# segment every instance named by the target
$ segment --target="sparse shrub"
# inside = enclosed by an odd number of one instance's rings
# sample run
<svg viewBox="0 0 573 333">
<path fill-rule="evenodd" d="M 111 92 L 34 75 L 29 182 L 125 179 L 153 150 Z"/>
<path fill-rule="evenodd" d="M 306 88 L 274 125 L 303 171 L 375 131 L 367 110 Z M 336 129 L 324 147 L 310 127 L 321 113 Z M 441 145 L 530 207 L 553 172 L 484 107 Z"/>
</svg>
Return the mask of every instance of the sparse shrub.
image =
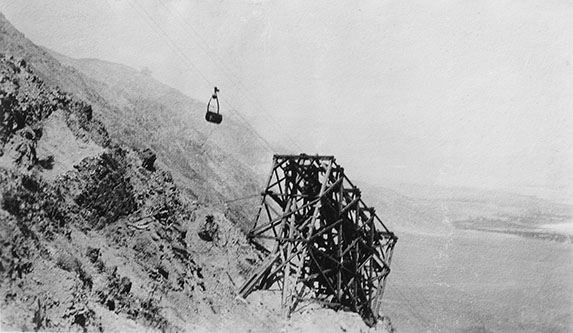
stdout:
<svg viewBox="0 0 573 333">
<path fill-rule="evenodd" d="M 23 127 L 25 122 L 25 119 L 22 113 L 19 109 L 18 105 L 18 101 L 14 93 L 7 93 L 4 91 L 0 91 L 0 146 L 3 146 L 9 139 L 15 131 Z"/>
<path fill-rule="evenodd" d="M 142 323 L 153 328 L 163 331 L 169 328 L 169 324 L 166 318 L 160 313 L 161 309 L 157 301 L 153 296 L 155 289 L 151 292 L 151 296 L 143 300 L 135 296 L 131 293 L 132 283 L 130 279 L 126 277 L 121 277 L 117 272 L 117 267 L 114 267 L 112 271 L 107 277 L 107 283 L 103 284 L 103 289 L 96 291 L 96 297 L 99 303 L 105 306 L 107 309 L 116 313 L 124 313 L 131 319 Z"/>
<path fill-rule="evenodd" d="M 126 277 L 120 277 L 117 271 L 117 267 L 114 267 L 112 273 L 107 277 L 108 281 L 103 289 L 96 292 L 97 298 L 100 304 L 104 305 L 111 311 L 120 312 L 126 309 L 129 311 L 135 303 L 134 298 L 131 294 L 132 283 L 130 279 Z"/>
<path fill-rule="evenodd" d="M 161 330 L 163 332 L 168 328 L 169 324 L 165 317 L 163 317 L 160 313 L 161 308 L 157 305 L 156 300 L 151 297 L 141 303 L 141 308 L 138 314 L 143 318 L 145 323 L 150 326 L 157 329 Z"/>
<path fill-rule="evenodd" d="M 7 211 L 14 216 L 20 218 L 25 218 L 28 214 L 33 212 L 33 208 L 37 200 L 34 194 L 28 191 L 22 187 L 19 187 L 3 194 L 2 204 L 2 208 Z"/>
<path fill-rule="evenodd" d="M 29 191 L 34 192 L 38 192 L 41 188 L 41 186 L 38 181 L 31 176 L 27 175 L 23 175 L 21 181 L 22 186 Z"/>
<path fill-rule="evenodd" d="M 155 171 L 154 163 L 156 159 L 156 155 L 150 148 L 146 148 L 141 152 L 139 157 L 142 161 L 142 166 L 146 169 L 150 171 Z"/>
<path fill-rule="evenodd" d="M 105 269 L 105 265 L 101 257 L 101 252 L 99 248 L 93 248 L 88 246 L 86 253 L 86 255 L 90 261 L 91 262 L 93 263 L 99 273 L 103 272 Z"/>
<path fill-rule="evenodd" d="M 9 212 L 10 214 L 19 218 L 24 218 L 29 215 L 31 216 L 38 212 L 40 207 L 38 204 L 42 199 L 43 191 L 43 185 L 35 176 L 23 175 L 19 177 L 13 175 L 13 179 L 20 180 L 16 183 L 17 186 L 8 190 L 3 193 L 1 205 L 3 209 Z"/>
<path fill-rule="evenodd" d="M 80 112 L 84 116 L 87 121 L 91 121 L 93 116 L 93 111 L 91 105 L 83 105 Z"/>
<path fill-rule="evenodd" d="M 100 332 L 102 330 L 101 325 L 97 323 L 94 311 L 89 307 L 88 302 L 88 296 L 82 288 L 75 287 L 77 288 L 73 293 L 72 305 L 67 309 L 62 318 L 72 318 L 71 325 L 77 325 L 82 328 L 82 332 L 87 332 L 89 326 L 93 326 L 97 327 Z"/>
<path fill-rule="evenodd" d="M 8 275 L 11 280 L 21 279 L 24 274 L 29 274 L 32 270 L 32 262 L 21 258 L 17 256 L 13 256 L 10 262 L 8 270 Z"/>
<path fill-rule="evenodd" d="M 57 258 L 56 262 L 56 266 L 60 268 L 69 272 L 76 272 L 80 270 L 81 268 L 81 262 L 76 258 L 68 254 L 60 254 Z"/>
<path fill-rule="evenodd" d="M 36 232 L 45 236 L 49 241 L 56 231 L 65 235 L 69 233 L 69 229 L 64 229 L 69 214 L 75 211 L 66 204 L 63 196 L 57 187 L 44 183 L 41 178 L 31 175 L 24 175 L 13 172 L 10 176 L 12 180 L 10 181 L 14 186 L 3 193 L 0 205 L 13 216 L 17 218 L 18 223 L 23 233 L 33 236 Z"/>
<path fill-rule="evenodd" d="M 78 311 L 78 312 L 74 314 L 74 318 L 72 324 L 79 325 L 85 331 L 83 332 L 87 332 L 87 327 L 86 327 L 88 323 L 89 317 L 93 316 L 95 313 L 94 311 L 90 309 L 91 310 L 82 311 Z"/>
<path fill-rule="evenodd" d="M 208 215 L 207 214 L 205 223 L 201 229 L 198 233 L 198 236 L 203 240 L 210 242 L 215 240 L 215 241 L 219 239 L 218 230 L 218 225 L 215 223 L 213 215 Z"/>
<path fill-rule="evenodd" d="M 86 254 L 91 263 L 95 263 L 99 257 L 101 253 L 99 248 L 95 248 L 88 246 L 87 251 L 86 249 Z"/>
<path fill-rule="evenodd" d="M 134 239 L 134 243 L 133 248 L 137 253 L 137 257 L 144 260 L 148 261 L 154 259 L 156 256 L 157 251 L 158 253 L 158 248 L 152 240 L 146 235 L 139 235 Z"/>
<path fill-rule="evenodd" d="M 130 293 L 132 287 L 132 283 L 130 279 L 126 277 L 122 277 L 120 281 L 120 285 L 119 292 L 121 294 L 126 294 L 126 295 Z"/>
<path fill-rule="evenodd" d="M 92 289 L 93 287 L 93 279 L 91 275 L 84 270 L 82 269 L 81 269 L 77 272 L 79 277 L 83 284 L 84 289 L 85 288 Z"/>
<path fill-rule="evenodd" d="M 91 276 L 84 270 L 81 262 L 76 258 L 68 254 L 60 254 L 56 261 L 56 265 L 60 268 L 67 271 L 76 273 L 83 284 L 84 288 L 89 288 L 90 290 L 93 286 L 93 280 Z"/>
<path fill-rule="evenodd" d="M 90 219 L 90 223 L 94 226 L 101 222 L 108 224 L 115 222 L 120 217 L 128 214 L 134 211 L 137 207 L 133 192 L 133 188 L 125 174 L 125 169 L 123 160 L 126 152 L 118 148 L 109 153 L 102 154 L 100 158 L 84 160 L 77 168 L 81 173 L 85 172 L 89 172 L 89 176 L 86 187 L 82 192 L 75 200 L 80 207 L 90 210 L 93 214 Z"/>
<path fill-rule="evenodd" d="M 46 317 L 46 305 L 42 302 L 40 298 L 38 298 L 37 301 L 37 307 L 35 311 L 34 310 L 34 315 L 32 321 L 34 325 L 34 331 L 40 331 L 47 326 L 47 322 L 50 320 Z"/>
<path fill-rule="evenodd" d="M 52 170 L 55 162 L 54 157 L 55 156 L 51 155 L 47 157 L 38 161 L 38 165 L 42 168 L 46 170 Z"/>
<path fill-rule="evenodd" d="M 162 280 L 167 281 L 169 277 L 169 273 L 168 269 L 161 264 L 157 264 L 149 273 L 150 278 L 154 280 L 159 280 L 164 279 Z"/>
<path fill-rule="evenodd" d="M 75 200 L 78 205 L 91 211 L 93 215 L 90 219 L 91 224 L 95 226 L 99 223 L 102 217 L 105 224 L 109 224 L 115 222 L 119 217 L 124 216 L 132 212 L 136 209 L 136 203 L 133 192 L 133 188 L 125 174 L 125 169 L 123 160 L 126 152 L 121 149 L 116 149 L 111 153 L 103 153 L 100 158 L 93 160 L 85 160 L 77 167 L 80 172 L 89 171 L 89 175 L 88 183 L 83 191 Z"/>
<path fill-rule="evenodd" d="M 21 217 L 22 213 L 21 208 L 21 203 L 20 198 L 16 195 L 12 193 L 8 192 L 3 194 L 2 199 L 1 205 L 4 210 L 17 217 Z"/>
<path fill-rule="evenodd" d="M 101 257 L 100 256 L 94 264 L 97 270 L 97 271 L 101 273 L 101 272 L 105 271 L 106 267 L 105 268 L 105 263 L 103 261 Z"/>
<path fill-rule="evenodd" d="M 62 204 L 63 199 L 59 200 L 55 198 L 51 200 L 45 200 L 42 205 L 43 212 L 48 219 L 57 223 L 57 227 L 64 227 L 66 223 L 66 213 Z"/>
<path fill-rule="evenodd" d="M 14 160 L 14 162 L 18 165 L 26 167 L 29 170 L 33 168 L 38 162 L 36 151 L 36 146 L 37 144 L 35 140 L 31 140 L 25 139 L 15 148 L 18 153 Z"/>
</svg>

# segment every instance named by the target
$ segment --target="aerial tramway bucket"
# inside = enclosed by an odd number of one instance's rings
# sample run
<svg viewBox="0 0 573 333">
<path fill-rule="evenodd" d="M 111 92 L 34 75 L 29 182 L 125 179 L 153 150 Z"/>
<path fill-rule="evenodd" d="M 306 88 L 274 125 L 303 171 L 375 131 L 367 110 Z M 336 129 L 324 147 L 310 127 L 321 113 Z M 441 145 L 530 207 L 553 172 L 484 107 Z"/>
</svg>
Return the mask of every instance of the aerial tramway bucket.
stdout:
<svg viewBox="0 0 573 333">
<path fill-rule="evenodd" d="M 207 112 L 205 116 L 206 121 L 217 124 L 221 124 L 223 116 L 219 113 L 219 103 L 217 94 L 220 90 L 216 87 L 214 87 L 214 92 L 208 103 L 207 108 Z"/>
</svg>

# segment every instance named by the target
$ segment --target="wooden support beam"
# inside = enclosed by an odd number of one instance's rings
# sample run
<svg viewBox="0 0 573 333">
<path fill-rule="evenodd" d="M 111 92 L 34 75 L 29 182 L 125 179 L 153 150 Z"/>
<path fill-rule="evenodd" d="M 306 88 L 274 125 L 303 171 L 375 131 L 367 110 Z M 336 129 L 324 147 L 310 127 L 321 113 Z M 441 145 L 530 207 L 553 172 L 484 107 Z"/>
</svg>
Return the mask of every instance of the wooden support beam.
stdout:
<svg viewBox="0 0 573 333">
<path fill-rule="evenodd" d="M 318 198 L 314 200 L 293 211 L 288 211 L 281 216 L 278 217 L 269 222 L 258 227 L 251 231 L 251 233 L 260 233 L 270 229 L 272 225 L 276 224 L 282 220 L 282 219 L 291 215 L 304 208 L 311 206 L 316 203 L 321 199 Z"/>
<path fill-rule="evenodd" d="M 331 292 L 334 294 L 336 294 L 336 290 L 329 280 L 329 278 L 327 278 L 321 266 L 318 262 L 314 256 L 313 251 L 310 251 L 310 256 L 313 261 L 316 265 L 319 271 L 319 273 L 323 278 L 326 283 L 327 283 L 327 287 L 330 288 Z"/>
<path fill-rule="evenodd" d="M 326 171 L 325 176 L 319 194 L 319 199 L 325 195 L 327 184 L 328 179 L 332 169 L 333 163 L 330 163 Z M 308 240 L 312 237 L 314 229 L 314 224 L 318 215 L 320 207 L 320 200 L 315 207 L 310 225 L 308 236 Z M 306 254 L 309 246 L 304 246 L 302 254 L 302 259 L 306 258 Z M 300 278 L 301 270 L 300 266 L 299 269 L 296 273 L 296 279 Z M 288 316 L 292 310 L 291 306 L 288 307 L 287 316 Z"/>
<path fill-rule="evenodd" d="M 268 257 L 275 259 L 264 263 L 243 286 L 239 291 L 244 297 L 257 288 L 269 288 L 276 285 L 281 289 L 283 308 L 288 316 L 304 296 L 323 301 L 333 307 L 350 309 L 365 314 L 371 313 L 381 294 L 389 268 L 392 251 L 397 239 L 378 217 L 374 208 L 366 205 L 362 199 L 360 190 L 348 179 L 343 168 L 336 164 L 333 156 L 312 156 L 302 154 L 298 155 L 274 155 L 273 165 L 255 222 L 248 237 L 252 242 L 266 240 L 262 244 L 275 244 Z"/>
<path fill-rule="evenodd" d="M 337 226 L 345 220 L 342 219 L 340 219 L 338 220 L 327 227 L 324 228 L 319 230 L 319 231 L 307 240 L 305 241 L 310 242 L 311 242 L 316 238 L 331 230 Z"/>
<path fill-rule="evenodd" d="M 343 208 L 342 209 L 340 213 L 341 215 L 345 213 L 351 208 L 359 202 L 360 198 L 361 197 L 358 197 L 354 199 L 348 204 Z"/>
<path fill-rule="evenodd" d="M 239 291 L 239 296 L 246 297 L 250 293 L 255 284 L 259 281 L 262 276 L 274 263 L 279 257 L 279 253 L 277 253 L 267 259 L 250 279 L 245 282 Z"/>
<path fill-rule="evenodd" d="M 322 274 L 320 273 L 315 273 L 310 275 L 305 278 L 301 278 L 297 281 L 300 282 L 304 282 L 311 281 L 315 279 Z M 323 274 L 327 274 L 333 272 L 338 272 L 338 270 L 332 269 L 326 269 L 322 271 Z"/>
<path fill-rule="evenodd" d="M 252 228 L 255 228 L 259 219 L 262 209 L 262 205 L 263 207 L 265 199 L 264 195 L 261 199 L 261 203 L 256 215 L 254 223 Z M 273 162 L 271 168 L 270 174 L 268 178 L 266 187 L 267 189 L 271 186 L 269 186 L 272 179 L 272 175 L 277 163 L 276 159 L 273 159 Z"/>
</svg>

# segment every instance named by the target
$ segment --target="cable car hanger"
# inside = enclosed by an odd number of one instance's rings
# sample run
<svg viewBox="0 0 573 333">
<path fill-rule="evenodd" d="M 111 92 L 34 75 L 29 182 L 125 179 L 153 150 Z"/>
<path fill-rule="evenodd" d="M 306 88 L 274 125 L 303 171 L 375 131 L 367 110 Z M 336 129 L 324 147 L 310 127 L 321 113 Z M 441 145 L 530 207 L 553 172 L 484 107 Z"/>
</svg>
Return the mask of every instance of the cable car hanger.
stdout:
<svg viewBox="0 0 573 333">
<path fill-rule="evenodd" d="M 209 122 L 216 124 L 220 124 L 222 121 L 222 116 L 219 112 L 219 103 L 217 94 L 220 90 L 216 87 L 214 87 L 214 91 L 207 105 L 207 112 L 205 116 L 206 121 Z"/>
</svg>

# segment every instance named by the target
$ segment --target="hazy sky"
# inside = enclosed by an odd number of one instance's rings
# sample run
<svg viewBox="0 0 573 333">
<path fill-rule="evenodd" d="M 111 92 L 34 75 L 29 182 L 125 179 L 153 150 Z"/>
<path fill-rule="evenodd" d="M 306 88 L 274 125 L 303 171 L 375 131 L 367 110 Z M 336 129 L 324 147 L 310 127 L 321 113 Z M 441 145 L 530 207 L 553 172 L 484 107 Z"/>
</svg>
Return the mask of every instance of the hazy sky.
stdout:
<svg viewBox="0 0 573 333">
<path fill-rule="evenodd" d="M 353 178 L 401 182 L 494 187 L 525 186 L 571 187 L 573 166 L 573 1 L 472 1 L 272 1 L 222 0 L 218 1 L 98 0 L 0 1 L 0 9 L 13 24 L 34 42 L 75 58 L 91 57 L 122 63 L 140 69 L 148 66 L 156 78 L 195 98 L 206 101 L 214 84 L 219 85 L 226 108 L 235 107 L 271 141 L 287 133 L 308 153 L 334 154 Z"/>
</svg>

